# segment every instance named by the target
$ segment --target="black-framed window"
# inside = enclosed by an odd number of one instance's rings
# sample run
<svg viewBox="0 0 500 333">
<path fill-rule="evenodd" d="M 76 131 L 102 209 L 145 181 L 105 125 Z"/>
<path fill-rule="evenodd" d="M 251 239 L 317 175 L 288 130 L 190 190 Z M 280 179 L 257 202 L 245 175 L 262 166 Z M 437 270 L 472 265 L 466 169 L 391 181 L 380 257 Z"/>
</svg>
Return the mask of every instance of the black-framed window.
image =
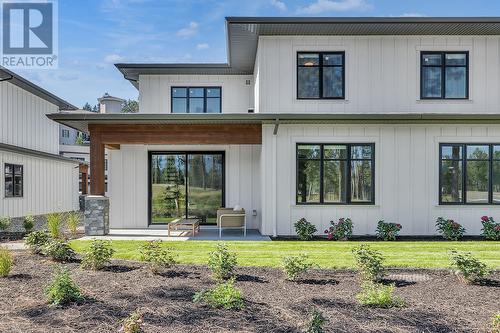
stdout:
<svg viewBox="0 0 500 333">
<path fill-rule="evenodd" d="M 5 197 L 9 198 L 10 197 L 23 197 L 23 165 L 4 163 L 4 179 Z"/>
<path fill-rule="evenodd" d="M 65 129 L 62 129 L 62 137 L 67 138 L 69 138 L 69 130 Z"/>
<path fill-rule="evenodd" d="M 474 143 L 470 144 L 446 143 L 440 144 L 440 153 L 439 204 L 500 204 L 500 144 L 482 144 Z"/>
<path fill-rule="evenodd" d="M 421 99 L 468 99 L 469 93 L 469 56 L 468 51 L 452 52 L 421 51 L 421 73 L 420 77 L 421 85 Z"/>
<path fill-rule="evenodd" d="M 345 99 L 345 52 L 297 52 L 297 99 Z"/>
<path fill-rule="evenodd" d="M 296 204 L 374 204 L 375 154 L 375 147 L 373 143 L 337 144 L 298 143 L 296 147 L 297 171 Z"/>
<path fill-rule="evenodd" d="M 172 113 L 221 113 L 222 89 L 221 87 L 171 87 L 171 109 Z"/>
</svg>

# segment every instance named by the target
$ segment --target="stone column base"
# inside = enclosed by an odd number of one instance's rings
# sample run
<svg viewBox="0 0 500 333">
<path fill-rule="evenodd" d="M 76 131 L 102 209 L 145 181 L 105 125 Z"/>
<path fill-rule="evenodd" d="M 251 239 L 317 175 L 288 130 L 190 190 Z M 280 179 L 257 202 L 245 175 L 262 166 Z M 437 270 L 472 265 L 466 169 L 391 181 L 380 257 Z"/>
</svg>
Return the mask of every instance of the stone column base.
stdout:
<svg viewBox="0 0 500 333">
<path fill-rule="evenodd" d="M 88 236 L 100 236 L 105 235 L 109 233 L 109 198 L 104 196 L 88 195 L 85 198 L 85 207 L 84 216 L 85 234 Z"/>
</svg>

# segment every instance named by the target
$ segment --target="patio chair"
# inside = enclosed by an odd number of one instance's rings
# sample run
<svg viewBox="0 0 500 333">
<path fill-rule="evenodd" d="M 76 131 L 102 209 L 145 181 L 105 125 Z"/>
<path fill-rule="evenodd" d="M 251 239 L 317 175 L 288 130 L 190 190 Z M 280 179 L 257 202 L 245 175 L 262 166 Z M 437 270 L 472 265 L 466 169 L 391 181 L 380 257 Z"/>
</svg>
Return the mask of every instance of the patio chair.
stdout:
<svg viewBox="0 0 500 333">
<path fill-rule="evenodd" d="M 243 229 L 244 238 L 246 235 L 246 216 L 245 211 L 243 208 L 236 210 L 232 208 L 221 208 L 217 210 L 217 226 L 219 229 L 219 238 L 223 237 L 222 236 L 222 229 Z"/>
</svg>

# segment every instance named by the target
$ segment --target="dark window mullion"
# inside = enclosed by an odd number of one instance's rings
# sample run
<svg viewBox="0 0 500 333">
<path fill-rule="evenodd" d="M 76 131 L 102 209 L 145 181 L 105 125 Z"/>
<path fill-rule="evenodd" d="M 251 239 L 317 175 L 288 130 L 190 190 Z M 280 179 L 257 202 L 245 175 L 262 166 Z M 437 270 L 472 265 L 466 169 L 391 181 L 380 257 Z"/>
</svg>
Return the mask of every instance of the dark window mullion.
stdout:
<svg viewBox="0 0 500 333">
<path fill-rule="evenodd" d="M 319 203 L 323 204 L 324 202 L 324 192 L 323 194 L 324 188 L 324 144 L 321 144 L 320 147 L 320 190 L 320 194 Z"/>
<path fill-rule="evenodd" d="M 466 178 L 467 172 L 467 145 L 463 144 L 462 147 L 462 197 L 462 204 L 467 204 L 467 186 L 466 181 L 467 183 L 467 176 Z"/>
<path fill-rule="evenodd" d="M 491 204 L 493 203 L 493 156 L 493 145 L 489 145 L 489 167 L 488 186 L 488 203 Z"/>
<path fill-rule="evenodd" d="M 347 157 L 346 155 L 347 161 L 347 173 L 346 178 L 347 176 L 346 195 L 346 204 L 350 204 L 351 202 L 351 185 L 352 187 L 351 180 L 351 163 L 352 165 L 351 158 L 351 144 L 347 144 Z"/>
</svg>

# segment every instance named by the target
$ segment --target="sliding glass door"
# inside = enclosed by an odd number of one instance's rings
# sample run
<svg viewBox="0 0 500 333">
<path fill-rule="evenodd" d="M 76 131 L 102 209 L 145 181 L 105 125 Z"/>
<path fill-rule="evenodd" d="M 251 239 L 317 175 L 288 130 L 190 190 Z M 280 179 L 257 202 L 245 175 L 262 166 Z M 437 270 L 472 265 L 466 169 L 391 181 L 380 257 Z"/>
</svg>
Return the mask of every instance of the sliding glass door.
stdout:
<svg viewBox="0 0 500 333">
<path fill-rule="evenodd" d="M 224 206 L 224 152 L 150 152 L 150 182 L 149 186 L 150 204 L 150 224 L 161 224 L 168 223 L 181 218 L 199 218 L 202 224 L 216 224 L 216 212 L 218 208 Z"/>
</svg>

